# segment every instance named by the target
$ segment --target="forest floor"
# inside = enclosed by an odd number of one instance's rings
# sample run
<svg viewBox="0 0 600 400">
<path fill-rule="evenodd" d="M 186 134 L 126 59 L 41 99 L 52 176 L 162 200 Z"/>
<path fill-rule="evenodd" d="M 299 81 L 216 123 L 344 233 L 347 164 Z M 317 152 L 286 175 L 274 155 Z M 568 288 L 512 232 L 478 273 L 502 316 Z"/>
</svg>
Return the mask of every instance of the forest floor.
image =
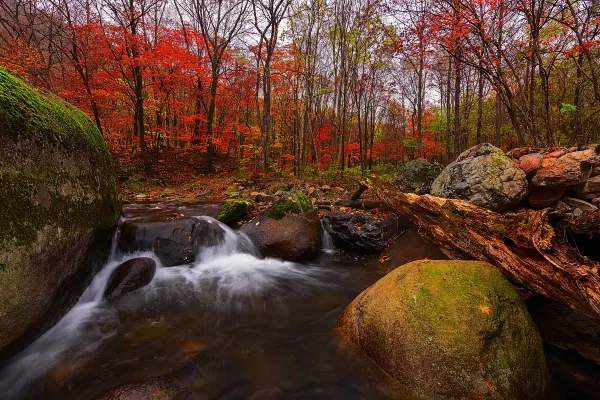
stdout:
<svg viewBox="0 0 600 400">
<path fill-rule="evenodd" d="M 224 157 L 215 159 L 215 174 L 205 174 L 205 161 L 203 155 L 193 150 L 167 150 L 161 154 L 152 176 L 146 176 L 141 158 L 137 155 L 118 153 L 114 154 L 118 179 L 121 190 L 122 198 L 125 202 L 167 200 L 213 202 L 218 202 L 230 198 L 252 199 L 257 192 L 271 195 L 280 190 L 285 190 L 293 187 L 307 191 L 312 188 L 317 191 L 324 187 L 331 189 L 318 192 L 319 197 L 332 200 L 348 199 L 357 187 L 359 177 L 348 172 L 343 175 L 339 172 L 323 172 L 320 176 L 298 179 L 291 173 L 272 173 L 256 178 L 239 173 L 238 161 Z M 374 198 L 372 194 L 365 193 L 362 198 Z"/>
</svg>

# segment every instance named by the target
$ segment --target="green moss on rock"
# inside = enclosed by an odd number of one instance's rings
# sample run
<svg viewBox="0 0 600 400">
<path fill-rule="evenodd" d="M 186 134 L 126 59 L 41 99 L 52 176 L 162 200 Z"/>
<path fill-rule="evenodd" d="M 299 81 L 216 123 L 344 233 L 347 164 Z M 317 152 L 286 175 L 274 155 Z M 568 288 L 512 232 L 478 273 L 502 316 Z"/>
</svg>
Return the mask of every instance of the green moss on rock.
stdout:
<svg viewBox="0 0 600 400">
<path fill-rule="evenodd" d="M 540 336 L 521 299 L 512 286 L 495 267 L 483 262 L 469 261 L 416 261 L 397 268 L 359 295 L 345 311 L 339 321 L 340 330 L 385 371 L 410 392 L 425 398 L 447 399 L 454 398 L 474 399 L 485 398 L 504 399 L 543 398 L 547 383 L 546 365 Z"/>
<path fill-rule="evenodd" d="M 217 220 L 226 224 L 230 224 L 238 221 L 244 217 L 248 212 L 253 203 L 245 200 L 239 200 L 229 199 L 224 202 L 219 211 L 216 217 Z"/>
<path fill-rule="evenodd" d="M 61 100 L 34 90 L 0 66 L 0 266 L 0 312 L 3 322 L 0 326 L 0 350 L 35 327 L 42 330 L 70 306 L 69 299 L 77 298 L 88 280 L 103 263 L 106 255 L 96 250 L 108 247 L 110 237 L 107 233 L 117 222 L 120 211 L 117 183 L 111 156 L 99 130 L 84 113 Z"/>
<path fill-rule="evenodd" d="M 278 219 L 282 219 L 287 214 L 307 214 L 317 211 L 308 197 L 301 192 L 296 190 L 292 190 L 285 194 L 283 198 L 276 202 L 270 209 L 267 214 L 269 218 Z"/>
<path fill-rule="evenodd" d="M 32 245 L 36 238 L 38 230 L 47 225 L 58 225 L 66 228 L 76 226 L 88 231 L 100 227 L 109 227 L 115 224 L 119 213 L 117 185 L 110 154 L 98 129 L 84 113 L 63 101 L 45 96 L 31 88 L 0 66 L 0 140 L 3 156 L 0 161 L 0 203 L 4 209 L 0 216 L 0 252 L 14 246 Z M 78 185 L 78 178 L 92 180 L 92 185 Z M 75 160 L 86 157 L 83 163 Z M 70 229 L 64 229 L 67 236 Z"/>
</svg>

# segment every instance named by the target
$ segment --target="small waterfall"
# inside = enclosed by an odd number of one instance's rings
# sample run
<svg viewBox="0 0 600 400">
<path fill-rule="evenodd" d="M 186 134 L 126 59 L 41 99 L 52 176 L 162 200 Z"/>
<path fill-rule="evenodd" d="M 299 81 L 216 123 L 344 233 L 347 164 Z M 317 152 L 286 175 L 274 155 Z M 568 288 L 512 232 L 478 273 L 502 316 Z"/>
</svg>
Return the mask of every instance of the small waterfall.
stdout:
<svg viewBox="0 0 600 400">
<path fill-rule="evenodd" d="M 149 257 L 156 261 L 157 270 L 151 284 L 127 295 L 135 298 L 140 309 L 158 310 L 167 301 L 185 306 L 196 307 L 200 301 L 202 307 L 211 307 L 216 310 L 241 311 L 253 306 L 249 296 L 287 296 L 290 289 L 298 291 L 311 287 L 329 286 L 324 281 L 323 270 L 313 266 L 267 258 L 262 259 L 252 242 L 244 235 L 238 234 L 227 226 L 210 217 L 195 217 L 220 226 L 226 233 L 217 245 L 197 248 L 196 261 L 192 264 L 166 268 L 162 266 L 158 257 L 151 251 L 122 254 L 117 248 L 119 227 L 114 238 L 108 261 L 94 278 L 77 303 L 59 322 L 11 360 L 0 373 L 0 391 L 2 399 L 27 398 L 27 389 L 32 382 L 38 381 L 51 369 L 65 362 L 74 365 L 92 357 L 103 342 L 120 334 L 121 323 L 116 307 L 103 301 L 103 294 L 111 274 L 121 263 L 136 257 Z M 331 243 L 331 237 L 327 235 L 323 243 Z"/>
<path fill-rule="evenodd" d="M 322 251 L 328 254 L 334 254 L 336 251 L 332 238 L 330 234 L 324 226 L 322 221 L 321 223 L 321 233 Z"/>
</svg>

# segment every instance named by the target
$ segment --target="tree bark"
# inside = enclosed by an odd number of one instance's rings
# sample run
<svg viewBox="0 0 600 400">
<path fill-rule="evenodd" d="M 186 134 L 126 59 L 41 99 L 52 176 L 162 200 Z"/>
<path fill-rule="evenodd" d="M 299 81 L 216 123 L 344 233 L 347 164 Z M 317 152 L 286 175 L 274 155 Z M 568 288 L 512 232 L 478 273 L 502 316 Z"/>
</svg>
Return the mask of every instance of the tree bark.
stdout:
<svg viewBox="0 0 600 400">
<path fill-rule="evenodd" d="M 600 321 L 600 277 L 598 273 L 598 264 L 582 256 L 561 237 L 548 223 L 546 211 L 527 210 L 500 214 L 478 207 L 467 201 L 404 193 L 374 178 L 368 178 L 360 183 L 375 192 L 384 203 L 416 224 L 420 232 L 436 242 L 444 253 L 453 259 L 475 259 L 485 261 L 497 267 L 511 280 L 537 293 L 568 306 L 577 312 Z"/>
</svg>

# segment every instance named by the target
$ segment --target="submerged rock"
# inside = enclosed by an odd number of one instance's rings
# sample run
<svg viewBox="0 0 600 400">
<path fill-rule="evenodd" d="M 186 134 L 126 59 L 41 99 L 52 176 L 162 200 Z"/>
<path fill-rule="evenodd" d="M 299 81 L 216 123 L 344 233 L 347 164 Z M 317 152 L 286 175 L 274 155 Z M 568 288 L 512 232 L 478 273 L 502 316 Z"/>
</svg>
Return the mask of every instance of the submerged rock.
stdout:
<svg viewBox="0 0 600 400">
<path fill-rule="evenodd" d="M 397 268 L 360 294 L 347 308 L 338 321 L 340 332 L 365 353 L 383 370 L 393 377 L 402 388 L 419 397 L 437 399 L 477 399 L 484 398 L 507 399 L 542 399 L 548 382 L 546 365 L 540 336 L 520 297 L 511 285 L 496 268 L 484 262 L 468 261 L 416 261 Z"/>
<path fill-rule="evenodd" d="M 111 273 L 103 297 L 108 300 L 113 300 L 118 298 L 125 294 L 139 289 L 149 284 L 154 276 L 156 271 L 156 263 L 152 258 L 141 257 L 128 260 L 121 264 Z"/>
<path fill-rule="evenodd" d="M 71 305 L 75 303 L 94 275 L 106 261 L 112 230 L 118 220 L 120 208 L 115 174 L 110 154 L 100 132 L 84 113 L 59 99 L 42 95 L 0 67 L 0 188 L 0 320 L 0 358 L 23 348 L 60 318 Z"/>
<path fill-rule="evenodd" d="M 275 257 L 287 260 L 296 260 L 312 256 L 317 253 L 321 246 L 320 222 L 315 208 L 308 198 L 300 192 L 291 191 L 264 213 L 253 219 L 243 226 L 240 231 L 245 233 L 263 255 L 269 257 Z"/>
<path fill-rule="evenodd" d="M 502 210 L 510 208 L 516 205 L 525 197 L 528 187 L 528 183 L 525 173 L 519 168 L 499 149 L 488 143 L 484 143 L 471 148 L 460 154 L 456 160 L 447 166 L 432 184 L 431 192 L 432 196 L 467 200 L 479 206 L 493 210 Z"/>
</svg>

